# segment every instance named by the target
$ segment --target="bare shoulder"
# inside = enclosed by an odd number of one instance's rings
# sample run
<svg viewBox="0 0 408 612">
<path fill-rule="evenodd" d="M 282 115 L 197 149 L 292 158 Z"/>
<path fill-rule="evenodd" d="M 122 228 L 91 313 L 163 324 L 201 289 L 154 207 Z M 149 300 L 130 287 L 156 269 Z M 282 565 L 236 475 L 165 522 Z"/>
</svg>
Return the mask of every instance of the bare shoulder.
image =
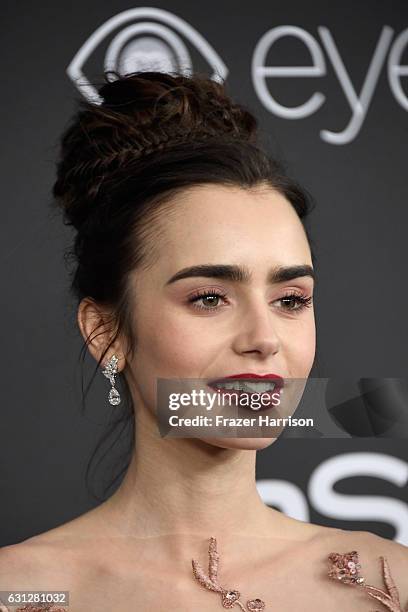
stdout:
<svg viewBox="0 0 408 612">
<path fill-rule="evenodd" d="M 69 535 L 63 535 L 64 529 L 60 531 L 54 529 L 16 544 L 0 548 L 0 591 L 67 591 L 69 595 L 69 611 L 78 612 L 82 607 L 77 603 L 81 601 L 82 594 L 92 583 L 92 568 L 89 568 L 86 543 Z M 65 610 L 64 605 L 60 610 Z"/>
<path fill-rule="evenodd" d="M 64 553 L 63 548 L 58 550 L 45 541 L 40 539 L 36 541 L 34 537 L 33 541 L 27 540 L 20 543 L 0 548 L 0 590 L 36 590 L 61 588 L 61 578 L 66 585 L 71 582 L 70 577 L 73 567 L 68 555 Z"/>
<path fill-rule="evenodd" d="M 84 568 L 87 564 L 87 554 L 89 550 L 83 528 L 81 530 L 82 520 L 75 519 L 42 533 L 31 537 L 19 543 L 0 548 L 0 590 L 10 590 L 3 587 L 4 583 L 13 583 L 13 587 L 20 590 L 36 588 L 40 584 L 46 589 L 59 588 L 64 585 L 72 586 L 84 572 Z"/>
<path fill-rule="evenodd" d="M 19 543 L 0 548 L 0 562 L 1 576 L 7 572 L 7 568 L 15 574 L 22 568 L 23 575 L 36 575 L 40 572 L 45 572 L 51 575 L 57 575 L 63 566 L 64 575 L 77 572 L 80 566 L 85 567 L 92 548 L 89 543 L 95 543 L 100 538 L 104 531 L 104 524 L 100 525 L 97 519 L 98 515 L 98 509 L 93 509 L 77 517 L 47 531 L 31 537 Z"/>
<path fill-rule="evenodd" d="M 71 602 L 72 596 L 77 590 L 77 574 L 74 570 L 74 565 L 69 555 L 65 554 L 63 549 L 57 550 L 40 537 L 0 548 L 0 591 L 57 591 L 59 595 L 63 591 L 67 591 Z M 62 603 L 53 609 L 63 611 L 67 609 Z M 3 608 L 0 603 L 0 610 L 10 610 L 9 606 Z M 70 611 L 75 612 L 76 608 L 70 605 Z M 1 603 L 6 606 L 7 601 Z"/>
<path fill-rule="evenodd" d="M 104 525 L 97 520 L 98 512 L 94 509 L 58 526 L 40 534 L 33 536 L 19 543 L 0 548 L 0 590 L 66 590 L 79 593 L 93 583 L 95 578 L 100 575 L 103 558 L 101 551 L 109 549 L 110 540 L 103 539 Z"/>
</svg>

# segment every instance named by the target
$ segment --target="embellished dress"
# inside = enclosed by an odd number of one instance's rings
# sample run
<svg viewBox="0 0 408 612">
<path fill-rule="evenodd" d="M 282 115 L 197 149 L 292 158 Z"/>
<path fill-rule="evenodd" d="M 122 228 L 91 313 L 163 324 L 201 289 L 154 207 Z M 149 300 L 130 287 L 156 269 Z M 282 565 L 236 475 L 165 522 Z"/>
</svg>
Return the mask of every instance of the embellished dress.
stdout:
<svg viewBox="0 0 408 612">
<path fill-rule="evenodd" d="M 361 566 L 358 553 L 356 550 L 343 553 L 334 552 L 330 553 L 327 558 L 329 565 L 328 577 L 349 586 L 364 590 L 369 597 L 376 601 L 376 605 L 381 604 L 383 610 L 387 609 L 391 612 L 408 612 L 408 601 L 403 608 L 401 603 L 397 587 L 394 582 L 387 561 L 385 557 L 380 557 L 384 586 L 384 590 L 373 586 L 366 583 L 365 579 L 361 574 Z M 241 600 L 241 595 L 238 590 L 225 588 L 218 583 L 218 562 L 219 558 L 215 537 L 211 537 L 209 545 L 209 556 L 208 573 L 206 574 L 201 565 L 193 559 L 192 564 L 193 576 L 203 587 L 220 595 L 222 607 L 229 609 L 237 606 L 245 612 L 263 612 L 270 607 L 259 598 L 249 599 L 244 604 Z M 69 612 L 69 607 L 60 607 L 54 604 L 28 604 L 18 608 L 8 607 L 0 600 L 0 612 Z M 372 612 L 380 612 L 376 610 Z"/>
</svg>

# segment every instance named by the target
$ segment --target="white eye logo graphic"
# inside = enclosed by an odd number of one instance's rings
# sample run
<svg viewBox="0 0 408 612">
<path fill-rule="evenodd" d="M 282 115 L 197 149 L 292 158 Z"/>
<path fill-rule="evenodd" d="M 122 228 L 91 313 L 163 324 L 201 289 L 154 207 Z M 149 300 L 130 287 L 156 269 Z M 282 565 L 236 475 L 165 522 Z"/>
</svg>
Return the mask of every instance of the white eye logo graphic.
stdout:
<svg viewBox="0 0 408 612">
<path fill-rule="evenodd" d="M 125 10 L 111 18 L 96 30 L 77 52 L 67 69 L 67 74 L 85 97 L 91 102 L 98 103 L 103 102 L 96 89 L 85 76 L 82 70 L 85 63 L 93 52 L 103 40 L 119 28 L 121 28 L 110 42 L 105 53 L 104 70 L 116 70 L 120 75 L 136 71 L 160 71 L 165 72 L 176 71 L 187 74 L 193 70 L 192 60 L 188 49 L 179 34 L 183 35 L 201 53 L 213 70 L 212 79 L 222 83 L 228 75 L 228 70 L 221 58 L 199 32 L 182 19 L 165 10 L 148 7 Z M 123 26 L 136 19 L 142 20 L 125 27 Z"/>
</svg>

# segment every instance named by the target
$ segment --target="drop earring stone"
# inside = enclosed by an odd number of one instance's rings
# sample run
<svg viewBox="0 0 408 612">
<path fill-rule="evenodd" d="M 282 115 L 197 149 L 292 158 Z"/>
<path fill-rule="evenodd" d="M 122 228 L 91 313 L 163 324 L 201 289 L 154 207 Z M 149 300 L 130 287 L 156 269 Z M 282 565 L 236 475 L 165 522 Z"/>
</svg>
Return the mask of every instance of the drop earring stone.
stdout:
<svg viewBox="0 0 408 612">
<path fill-rule="evenodd" d="M 111 405 L 117 405 L 119 404 L 121 400 L 120 395 L 118 391 L 115 387 L 112 387 L 110 391 L 108 396 L 108 400 Z"/>
<path fill-rule="evenodd" d="M 112 357 L 106 362 L 105 367 L 102 371 L 105 377 L 107 377 L 111 383 L 112 387 L 110 390 L 108 397 L 108 400 L 111 405 L 117 405 L 121 402 L 121 398 L 119 393 L 115 386 L 115 376 L 118 371 L 117 367 L 118 359 L 116 355 L 112 355 Z"/>
</svg>

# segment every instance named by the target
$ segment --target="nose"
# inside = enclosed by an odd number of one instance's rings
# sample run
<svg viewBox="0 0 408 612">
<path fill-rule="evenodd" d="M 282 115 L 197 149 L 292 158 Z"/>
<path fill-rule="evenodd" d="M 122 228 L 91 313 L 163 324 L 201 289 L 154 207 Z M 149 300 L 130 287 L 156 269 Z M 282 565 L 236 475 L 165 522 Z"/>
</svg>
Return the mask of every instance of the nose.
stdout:
<svg viewBox="0 0 408 612">
<path fill-rule="evenodd" d="M 245 314 L 240 315 L 237 322 L 238 330 L 234 342 L 234 350 L 240 354 L 246 353 L 250 354 L 254 353 L 264 357 L 276 354 L 280 349 L 280 340 L 270 305 L 262 301 L 248 307 Z"/>
</svg>

